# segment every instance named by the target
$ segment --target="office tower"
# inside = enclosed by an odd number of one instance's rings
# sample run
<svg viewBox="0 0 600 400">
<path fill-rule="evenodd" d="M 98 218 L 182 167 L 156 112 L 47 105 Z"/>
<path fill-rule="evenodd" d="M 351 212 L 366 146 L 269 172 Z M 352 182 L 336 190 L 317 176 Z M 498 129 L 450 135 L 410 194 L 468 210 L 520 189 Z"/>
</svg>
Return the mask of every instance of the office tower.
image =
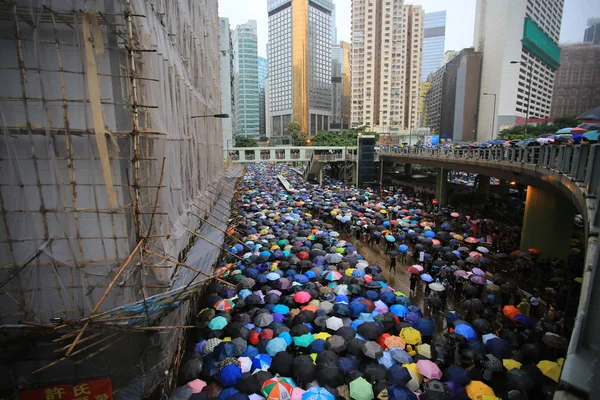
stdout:
<svg viewBox="0 0 600 400">
<path fill-rule="evenodd" d="M 590 18 L 587 23 L 588 27 L 584 32 L 584 43 L 600 44 L 600 18 Z"/>
<path fill-rule="evenodd" d="M 221 104 L 221 113 L 229 114 L 230 118 L 221 119 L 223 135 L 223 149 L 233 147 L 233 136 L 234 130 L 233 126 L 234 116 L 234 100 L 233 93 L 234 77 L 233 73 L 234 69 L 233 60 L 233 45 L 230 27 L 228 18 L 219 18 L 219 28 L 220 72 Z"/>
<path fill-rule="evenodd" d="M 444 54 L 446 19 L 446 10 L 437 12 L 425 13 L 423 48 L 422 66 L 421 81 L 427 81 L 429 75 L 439 68 Z"/>
<path fill-rule="evenodd" d="M 332 79 L 333 92 L 332 95 L 332 106 L 331 129 L 348 129 L 350 116 L 350 44 L 341 40 L 339 45 L 333 46 Z"/>
<path fill-rule="evenodd" d="M 576 117 L 588 110 L 600 106 L 600 67 L 600 44 L 585 43 L 561 46 L 560 66 L 556 74 L 554 85 L 551 112 L 552 118 L 568 115 Z"/>
<path fill-rule="evenodd" d="M 380 1 L 354 0 L 352 4 L 352 56 L 351 60 L 352 82 L 351 126 L 355 127 L 367 125 L 381 133 L 409 133 L 418 123 L 424 20 L 424 11 L 420 6 L 404 5 L 403 0 L 384 0 Z"/>
<path fill-rule="evenodd" d="M 287 135 L 287 127 L 291 121 L 299 122 L 302 133 L 315 134 L 319 131 L 329 129 L 331 114 L 332 93 L 331 74 L 331 47 L 333 2 L 327 0 L 268 0 L 269 26 L 269 50 L 270 106 L 273 136 Z"/>
<path fill-rule="evenodd" d="M 477 124 L 477 116 L 479 100 L 479 88 L 482 58 L 481 53 L 475 52 L 472 47 L 458 52 L 448 51 L 444 57 L 442 66 L 428 76 L 430 87 L 425 97 L 425 119 L 433 134 L 438 134 L 443 138 L 458 140 L 474 140 Z"/>
<path fill-rule="evenodd" d="M 250 19 L 248 22 L 237 26 L 233 34 L 234 62 L 234 85 L 235 119 L 234 123 L 236 136 L 244 136 L 258 138 L 260 131 L 260 114 L 258 72 L 258 61 L 257 42 L 258 42 L 256 21 Z"/>
<path fill-rule="evenodd" d="M 271 101 L 270 100 L 270 78 L 268 75 L 265 81 L 265 136 L 270 137 L 273 135 L 272 130 L 272 122 L 270 108 Z"/>
<path fill-rule="evenodd" d="M 260 136 L 266 136 L 266 124 L 265 101 L 265 82 L 268 75 L 268 60 L 262 57 L 258 57 L 258 74 L 259 96 L 259 122 L 260 120 L 259 128 Z"/>
<path fill-rule="evenodd" d="M 515 2 L 508 0 L 477 0 L 474 41 L 475 50 L 483 53 L 483 61 L 480 94 L 480 108 L 478 125 L 477 140 L 483 141 L 492 138 L 491 126 L 496 126 L 494 135 L 502 129 L 516 125 L 541 121 L 549 117 L 555 73 L 559 66 L 560 56 L 559 39 L 564 0 L 531 0 Z M 496 94 L 496 111 L 494 114 L 494 98 Z M 493 94 L 483 96 L 483 92 Z"/>
</svg>

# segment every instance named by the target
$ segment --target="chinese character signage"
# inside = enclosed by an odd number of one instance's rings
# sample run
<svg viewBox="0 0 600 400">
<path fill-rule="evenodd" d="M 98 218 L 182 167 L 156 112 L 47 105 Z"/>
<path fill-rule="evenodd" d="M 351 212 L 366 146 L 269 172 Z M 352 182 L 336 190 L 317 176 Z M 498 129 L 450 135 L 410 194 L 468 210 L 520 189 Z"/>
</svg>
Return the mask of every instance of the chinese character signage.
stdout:
<svg viewBox="0 0 600 400">
<path fill-rule="evenodd" d="M 23 390 L 19 392 L 18 399 L 21 400 L 113 400 L 111 383 L 110 379 L 97 380 L 81 382 L 73 385 L 55 385 L 29 390 Z"/>
</svg>

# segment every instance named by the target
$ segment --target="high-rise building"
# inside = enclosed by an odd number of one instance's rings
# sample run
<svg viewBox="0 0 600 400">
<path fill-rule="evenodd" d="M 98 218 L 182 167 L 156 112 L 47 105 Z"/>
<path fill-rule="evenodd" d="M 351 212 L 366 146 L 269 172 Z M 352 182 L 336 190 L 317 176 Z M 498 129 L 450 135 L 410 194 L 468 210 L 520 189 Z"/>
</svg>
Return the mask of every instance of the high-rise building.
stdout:
<svg viewBox="0 0 600 400">
<path fill-rule="evenodd" d="M 234 94 L 235 108 L 234 112 L 235 118 L 234 124 L 236 136 L 244 136 L 258 138 L 260 131 L 260 116 L 258 68 L 258 56 L 257 45 L 258 41 L 257 30 L 257 23 L 253 20 L 249 20 L 248 22 L 237 26 L 233 34 L 234 64 Z"/>
<path fill-rule="evenodd" d="M 600 44 L 600 18 L 592 18 L 587 21 L 588 28 L 584 32 L 584 43 Z"/>
<path fill-rule="evenodd" d="M 492 138 L 491 126 L 495 126 L 496 131 L 516 125 L 523 124 L 527 118 L 531 121 L 542 120 L 549 117 L 555 73 L 560 64 L 560 49 L 558 43 L 560 32 L 564 0 L 531 0 L 516 2 L 509 0 L 477 0 L 474 41 L 475 50 L 483 53 L 482 75 L 479 101 L 480 105 L 477 140 L 483 141 Z M 481 96 L 484 92 L 496 95 L 496 113 L 494 113 L 494 96 Z"/>
<path fill-rule="evenodd" d="M 408 133 L 418 125 L 424 21 L 424 11 L 420 6 L 404 5 L 403 0 L 384 0 L 380 1 L 362 0 L 353 0 L 352 5 L 352 43 L 351 74 L 352 84 L 351 125 L 355 127 L 369 125 L 372 129 L 381 133 Z"/>
<path fill-rule="evenodd" d="M 332 106 L 331 129 L 348 129 L 350 118 L 350 44 L 341 40 L 339 45 L 333 46 L 332 52 L 333 56 L 332 69 Z"/>
<path fill-rule="evenodd" d="M 267 137 L 271 137 L 273 133 L 272 132 L 272 121 L 270 109 L 270 102 L 271 104 L 270 97 L 270 78 L 268 75 L 265 81 L 265 97 L 264 95 L 265 101 L 265 134 Z"/>
<path fill-rule="evenodd" d="M 287 135 L 287 127 L 291 121 L 299 122 L 301 132 L 311 135 L 323 130 L 329 129 L 331 114 L 332 92 L 331 73 L 332 14 L 334 10 L 334 2 L 327 0 L 268 0 L 269 28 L 269 66 L 270 88 L 270 107 L 273 137 Z"/>
<path fill-rule="evenodd" d="M 553 118 L 565 115 L 578 116 L 588 110 L 600 105 L 600 67 L 600 46 L 589 43 L 561 46 L 561 52 L 560 67 L 556 74 L 553 91 L 551 114 Z"/>
<path fill-rule="evenodd" d="M 446 19 L 446 10 L 437 12 L 425 13 L 424 26 L 423 52 L 422 63 L 421 81 L 427 81 L 429 75 L 437 70 L 440 66 L 444 54 Z"/>
<path fill-rule="evenodd" d="M 234 130 L 233 126 L 234 116 L 234 103 L 233 90 L 234 80 L 233 49 L 233 45 L 230 27 L 228 18 L 219 18 L 219 28 L 220 72 L 221 104 L 221 113 L 229 114 L 230 118 L 221 119 L 223 135 L 223 148 L 227 149 L 233 146 L 233 138 Z"/>
<path fill-rule="evenodd" d="M 268 74 L 268 60 L 262 57 L 258 57 L 258 74 L 259 96 L 259 116 L 260 120 L 259 128 L 260 136 L 266 136 L 266 114 L 265 110 L 266 108 L 265 97 L 265 82 L 267 78 Z"/>
</svg>

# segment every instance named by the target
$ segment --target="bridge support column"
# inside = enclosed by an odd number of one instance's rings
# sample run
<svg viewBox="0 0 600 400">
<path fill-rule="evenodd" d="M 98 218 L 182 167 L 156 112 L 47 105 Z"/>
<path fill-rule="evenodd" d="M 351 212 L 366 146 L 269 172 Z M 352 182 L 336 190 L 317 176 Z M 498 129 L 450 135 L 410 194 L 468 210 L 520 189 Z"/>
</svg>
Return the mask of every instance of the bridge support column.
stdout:
<svg viewBox="0 0 600 400">
<path fill-rule="evenodd" d="M 489 196 L 490 188 L 490 178 L 491 177 L 482 175 L 478 175 L 477 181 L 478 179 L 477 193 L 484 196 L 485 199 L 487 200 Z"/>
<path fill-rule="evenodd" d="M 412 164 L 404 164 L 404 175 L 408 176 L 412 176 Z"/>
<path fill-rule="evenodd" d="M 576 211 L 573 205 L 565 198 L 548 193 L 532 186 L 528 186 L 523 226 L 521 237 L 521 250 L 526 251 L 530 248 L 539 249 L 541 258 L 555 258 L 564 260 L 568 258 L 573 227 L 574 218 Z"/>
<path fill-rule="evenodd" d="M 444 168 L 439 168 L 437 172 L 436 182 L 436 186 L 435 195 L 439 205 L 442 206 L 446 206 L 448 199 L 448 170 Z"/>
</svg>

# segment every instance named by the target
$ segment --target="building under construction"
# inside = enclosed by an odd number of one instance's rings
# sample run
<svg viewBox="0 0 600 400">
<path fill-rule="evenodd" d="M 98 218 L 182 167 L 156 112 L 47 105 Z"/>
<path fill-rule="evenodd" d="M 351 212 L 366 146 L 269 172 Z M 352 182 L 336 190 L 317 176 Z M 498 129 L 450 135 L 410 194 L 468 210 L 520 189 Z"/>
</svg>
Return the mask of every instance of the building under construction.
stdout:
<svg viewBox="0 0 600 400">
<path fill-rule="evenodd" d="M 100 378 L 111 378 L 115 398 L 134 399 L 145 397 L 161 383 L 168 389 L 173 383 L 182 350 L 193 298 L 211 278 L 225 233 L 237 171 L 223 169 L 221 123 L 208 116 L 220 113 L 218 13 L 216 0 L 0 0 L 0 73 L 3 89 L 0 93 L 0 346 L 0 395 L 21 389 Z"/>
</svg>

